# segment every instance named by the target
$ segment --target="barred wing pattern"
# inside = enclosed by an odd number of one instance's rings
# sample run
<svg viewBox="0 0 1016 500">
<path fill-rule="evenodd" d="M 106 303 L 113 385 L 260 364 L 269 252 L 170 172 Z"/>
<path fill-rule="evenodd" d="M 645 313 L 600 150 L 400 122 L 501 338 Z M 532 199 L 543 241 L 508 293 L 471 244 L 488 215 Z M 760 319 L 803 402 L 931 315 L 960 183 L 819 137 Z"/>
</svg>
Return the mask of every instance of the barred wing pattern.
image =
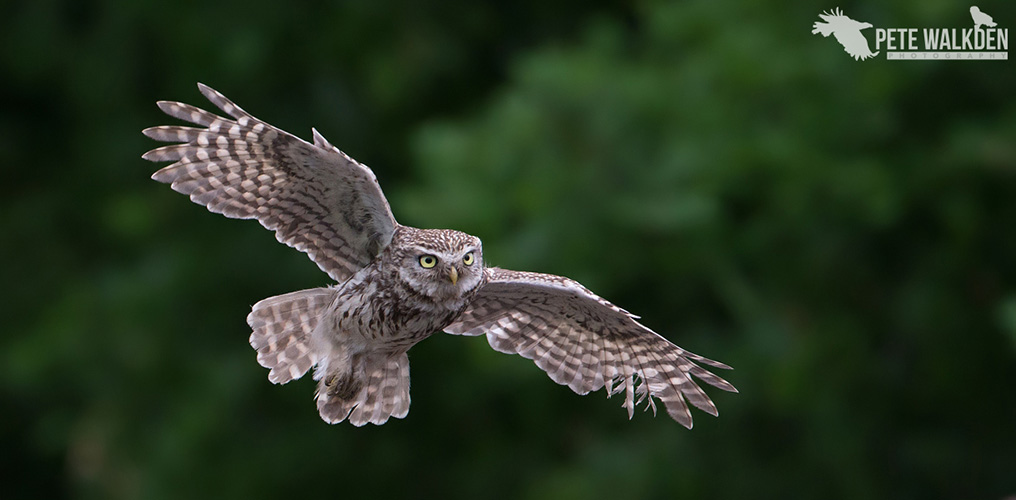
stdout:
<svg viewBox="0 0 1016 500">
<path fill-rule="evenodd" d="M 684 350 L 637 322 L 637 317 L 596 295 L 574 280 L 552 275 L 487 268 L 487 282 L 464 313 L 445 329 L 447 333 L 466 335 L 485 335 L 494 350 L 530 358 L 557 383 L 568 386 L 578 394 L 586 394 L 606 386 L 608 396 L 625 392 L 624 406 L 632 418 L 635 405 L 644 402 L 655 411 L 654 396 L 663 402 L 669 415 L 687 428 L 692 428 L 692 415 L 685 401 L 714 416 L 718 413 L 714 404 L 692 377 L 726 391 L 737 392 L 731 384 L 699 366 L 695 362 L 722 369 L 731 367 Z"/>
<path fill-rule="evenodd" d="M 341 152 L 314 130 L 314 145 L 253 117 L 216 91 L 199 83 L 200 92 L 232 119 L 227 119 L 190 105 L 177 102 L 161 101 L 157 104 L 167 115 L 205 127 L 166 126 L 152 127 L 143 131 L 148 137 L 165 142 L 182 142 L 148 151 L 142 158 L 152 161 L 176 161 L 152 175 L 154 180 L 171 184 L 174 190 L 189 195 L 192 201 L 231 218 L 256 219 L 265 227 L 275 231 L 278 240 L 308 254 L 316 264 L 338 282 L 343 281 L 371 262 L 390 241 L 397 223 L 372 171 Z"/>
</svg>

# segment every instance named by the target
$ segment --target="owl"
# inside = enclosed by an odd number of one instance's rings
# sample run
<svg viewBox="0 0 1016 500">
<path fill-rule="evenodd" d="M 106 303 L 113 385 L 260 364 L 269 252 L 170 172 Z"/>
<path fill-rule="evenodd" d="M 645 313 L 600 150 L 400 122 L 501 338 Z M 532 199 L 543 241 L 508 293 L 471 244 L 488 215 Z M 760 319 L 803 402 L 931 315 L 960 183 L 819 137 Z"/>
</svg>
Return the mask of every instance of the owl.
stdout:
<svg viewBox="0 0 1016 500">
<path fill-rule="evenodd" d="M 199 91 L 229 118 L 178 102 L 160 101 L 157 106 L 170 116 L 199 126 L 155 126 L 142 132 L 156 141 L 177 143 L 148 151 L 144 160 L 175 162 L 152 175 L 211 211 L 233 218 L 255 219 L 274 233 L 279 241 L 306 253 L 337 285 L 293 292 L 256 302 L 246 319 L 253 331 L 249 340 L 272 383 L 284 384 L 312 372 L 317 384 L 315 399 L 320 418 L 329 423 L 376 424 L 407 416 L 410 403 L 408 349 L 436 332 L 471 336 L 484 335 L 493 349 L 531 359 L 555 381 L 582 395 L 605 387 L 607 396 L 624 393 L 623 405 L 630 419 L 638 403 L 655 412 L 657 398 L 671 417 L 689 429 L 693 425 L 688 403 L 714 416 L 718 409 L 695 380 L 735 393 L 733 385 L 699 365 L 729 370 L 727 365 L 686 351 L 639 323 L 638 317 L 602 298 L 572 279 L 548 274 L 514 271 L 485 265 L 480 238 L 454 230 L 414 228 L 397 223 L 372 171 L 337 149 L 313 128 L 311 144 L 252 116 L 212 88 L 199 84 Z"/>
</svg>

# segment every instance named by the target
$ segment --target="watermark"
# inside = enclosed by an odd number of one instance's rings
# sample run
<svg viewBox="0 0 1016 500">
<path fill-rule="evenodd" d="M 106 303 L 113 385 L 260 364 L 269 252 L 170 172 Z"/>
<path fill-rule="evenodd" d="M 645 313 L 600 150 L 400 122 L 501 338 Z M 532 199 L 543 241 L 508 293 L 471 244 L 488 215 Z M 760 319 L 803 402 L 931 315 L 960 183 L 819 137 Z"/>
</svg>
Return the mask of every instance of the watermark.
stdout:
<svg viewBox="0 0 1016 500">
<path fill-rule="evenodd" d="M 843 48 L 845 52 L 856 60 L 864 60 L 876 57 L 883 51 L 887 60 L 942 60 L 991 61 L 1008 60 L 1008 28 L 998 28 L 992 17 L 975 6 L 969 8 L 973 28 L 874 28 L 874 52 L 870 47 L 868 38 L 861 32 L 873 27 L 871 23 L 858 21 L 848 17 L 838 8 L 818 15 L 821 20 L 814 23 L 812 33 L 828 37 L 832 35 Z"/>
</svg>

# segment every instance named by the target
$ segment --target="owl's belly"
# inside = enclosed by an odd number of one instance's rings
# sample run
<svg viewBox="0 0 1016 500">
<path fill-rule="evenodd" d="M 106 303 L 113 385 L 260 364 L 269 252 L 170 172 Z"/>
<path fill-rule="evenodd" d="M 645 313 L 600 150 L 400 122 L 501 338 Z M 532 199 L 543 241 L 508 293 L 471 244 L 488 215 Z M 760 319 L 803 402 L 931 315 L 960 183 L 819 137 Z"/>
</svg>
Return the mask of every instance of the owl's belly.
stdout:
<svg viewBox="0 0 1016 500">
<path fill-rule="evenodd" d="M 334 342 L 343 343 L 354 351 L 368 350 L 401 353 L 451 323 L 459 312 L 440 308 L 426 307 L 396 297 L 387 290 L 379 290 L 375 283 L 350 281 L 343 285 L 328 314 L 330 321 L 323 322 L 330 325 L 329 331 L 321 333 Z"/>
</svg>

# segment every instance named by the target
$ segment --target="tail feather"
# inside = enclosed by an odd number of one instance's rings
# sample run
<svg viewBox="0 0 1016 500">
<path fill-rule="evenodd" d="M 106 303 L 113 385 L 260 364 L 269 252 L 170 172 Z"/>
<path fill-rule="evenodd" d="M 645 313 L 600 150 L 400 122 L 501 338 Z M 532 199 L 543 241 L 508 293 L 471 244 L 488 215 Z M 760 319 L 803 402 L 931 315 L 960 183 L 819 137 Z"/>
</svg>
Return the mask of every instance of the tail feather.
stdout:
<svg viewBox="0 0 1016 500">
<path fill-rule="evenodd" d="M 259 364 L 269 369 L 269 381 L 278 384 L 283 384 L 301 377 L 318 362 L 317 355 L 310 344 L 310 336 L 317 325 L 324 310 L 334 299 L 336 290 L 328 288 L 316 288 L 268 298 L 255 304 L 247 320 L 253 331 L 250 337 L 250 343 L 258 352 L 257 357 Z"/>
<path fill-rule="evenodd" d="M 322 419 L 330 423 L 338 423 L 348 419 L 355 427 L 371 423 L 378 425 L 385 423 L 390 417 L 401 418 L 407 416 L 410 402 L 409 389 L 409 362 L 406 353 L 395 355 L 375 353 L 369 354 L 354 362 L 352 372 L 343 376 L 324 376 L 319 383 L 317 395 L 317 406 Z"/>
</svg>

